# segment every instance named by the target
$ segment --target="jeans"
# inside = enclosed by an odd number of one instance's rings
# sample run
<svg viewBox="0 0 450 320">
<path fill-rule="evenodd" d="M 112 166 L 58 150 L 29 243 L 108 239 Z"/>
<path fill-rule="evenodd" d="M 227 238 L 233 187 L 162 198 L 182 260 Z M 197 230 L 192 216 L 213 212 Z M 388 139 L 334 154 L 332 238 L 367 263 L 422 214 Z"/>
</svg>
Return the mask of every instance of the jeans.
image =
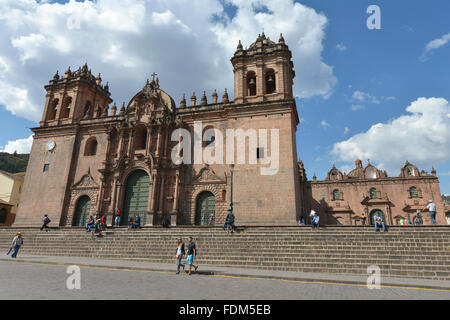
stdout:
<svg viewBox="0 0 450 320">
<path fill-rule="evenodd" d="M 430 217 L 433 224 L 437 224 L 436 217 L 436 211 L 430 211 Z"/>
<path fill-rule="evenodd" d="M 180 267 L 183 267 L 184 270 L 185 267 L 186 266 L 181 263 L 183 256 L 184 255 L 180 255 L 177 259 L 177 273 L 181 272 L 180 271 Z"/>
<path fill-rule="evenodd" d="M 47 222 L 43 224 L 40 230 L 42 231 L 44 228 L 50 228 L 46 225 L 48 225 L 48 222 Z"/>
<path fill-rule="evenodd" d="M 383 229 L 383 231 L 386 231 L 386 228 L 384 222 L 382 222 L 380 223 Z M 375 224 L 375 230 L 377 233 L 378 229 L 378 225 L 380 224 L 376 223 Z"/>
<path fill-rule="evenodd" d="M 20 245 L 15 245 L 14 248 L 14 253 L 12 254 L 12 258 L 16 258 L 18 252 L 20 248 Z"/>
<path fill-rule="evenodd" d="M 227 225 L 226 229 L 228 233 L 230 230 L 233 231 L 233 223 L 232 222 L 228 222 Z"/>
<path fill-rule="evenodd" d="M 312 221 L 312 228 L 316 228 L 320 227 L 320 223 L 315 223 L 317 222 Z"/>
</svg>

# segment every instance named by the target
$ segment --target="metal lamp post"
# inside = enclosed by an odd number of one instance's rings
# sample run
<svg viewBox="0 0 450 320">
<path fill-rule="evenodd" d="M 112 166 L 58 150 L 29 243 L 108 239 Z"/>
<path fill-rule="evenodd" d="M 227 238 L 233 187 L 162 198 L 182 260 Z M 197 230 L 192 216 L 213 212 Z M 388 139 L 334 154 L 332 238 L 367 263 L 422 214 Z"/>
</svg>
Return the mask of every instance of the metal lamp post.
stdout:
<svg viewBox="0 0 450 320">
<path fill-rule="evenodd" d="M 231 174 L 231 178 L 230 195 L 230 206 L 229 211 L 233 212 L 233 178 L 234 164 L 230 164 Z"/>
</svg>

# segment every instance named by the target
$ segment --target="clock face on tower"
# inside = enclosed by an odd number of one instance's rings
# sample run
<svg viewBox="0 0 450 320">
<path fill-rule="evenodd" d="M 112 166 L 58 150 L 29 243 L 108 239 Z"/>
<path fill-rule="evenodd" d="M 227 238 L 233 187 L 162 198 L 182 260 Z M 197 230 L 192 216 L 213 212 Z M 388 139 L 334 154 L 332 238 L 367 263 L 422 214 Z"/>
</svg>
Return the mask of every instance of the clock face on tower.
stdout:
<svg viewBox="0 0 450 320">
<path fill-rule="evenodd" d="M 51 140 L 52 141 L 48 141 L 46 145 L 46 147 L 47 151 L 51 151 L 55 148 L 56 144 L 55 141 Z"/>
</svg>

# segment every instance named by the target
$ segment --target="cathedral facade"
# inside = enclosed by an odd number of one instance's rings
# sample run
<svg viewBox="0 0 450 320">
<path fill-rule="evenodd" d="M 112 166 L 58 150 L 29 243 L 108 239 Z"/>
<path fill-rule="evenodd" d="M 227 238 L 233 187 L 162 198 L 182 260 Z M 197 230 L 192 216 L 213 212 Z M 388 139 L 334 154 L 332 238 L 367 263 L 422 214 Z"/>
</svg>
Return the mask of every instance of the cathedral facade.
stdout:
<svg viewBox="0 0 450 320">
<path fill-rule="evenodd" d="M 296 132 L 299 121 L 292 88 L 295 75 L 290 51 L 281 35 L 277 43 L 262 34 L 245 50 L 240 42 L 231 61 L 234 68 L 234 100 L 229 99 L 226 88 L 220 100 L 215 90 L 209 103 L 205 91 L 198 104 L 195 92 L 187 104 L 185 96 L 178 105 L 161 87 L 155 74 L 130 101 L 119 108 L 112 100 L 108 84 L 103 85 L 100 75 L 95 77 L 86 65 L 73 72 L 69 69 L 61 76 L 57 73 L 45 88 L 47 95 L 40 127 L 33 128 L 34 139 L 15 225 L 37 225 L 44 214 L 48 214 L 53 224 L 63 226 L 83 226 L 91 215 L 106 215 L 109 224 L 118 208 L 123 212 L 122 224 L 139 215 L 143 225 L 159 225 L 166 221 L 173 225 L 209 225 L 211 217 L 216 225 L 223 224 L 228 209 L 232 206 L 238 225 L 294 225 L 300 214 L 300 196 L 299 173 L 297 165 Z M 225 145 L 226 160 L 209 163 L 202 161 L 173 162 L 174 155 L 181 157 L 207 149 L 217 156 L 219 141 L 231 129 L 244 134 L 243 149 L 239 149 L 239 135 L 231 136 L 233 143 Z M 186 137 L 178 133 L 181 128 L 195 136 L 200 126 L 201 145 L 186 149 Z M 277 152 L 280 156 L 274 174 L 264 175 L 260 173 Z M 266 132 L 276 143 L 266 143 L 258 136 L 257 142 L 252 144 L 252 133 Z M 236 161 L 243 151 L 248 159 L 256 159 L 255 163 Z M 227 159 L 231 151 L 233 155 L 232 159 Z"/>
<path fill-rule="evenodd" d="M 299 162 L 302 206 L 302 215 L 307 218 L 311 209 L 319 213 L 321 218 L 321 223 L 328 225 L 363 225 L 362 216 L 366 216 L 367 224 L 373 224 L 373 217 L 377 212 L 388 225 L 401 225 L 402 220 L 414 221 L 419 209 L 424 225 L 431 225 L 432 223 L 429 213 L 426 207 L 431 199 L 436 205 L 436 219 L 439 224 L 450 224 L 450 219 L 441 197 L 439 182 L 436 171 L 432 169 L 431 174 L 423 170 L 419 171 L 417 167 L 407 161 L 400 171 L 399 176 L 389 178 L 387 172 L 374 167 L 369 161 L 365 168 L 359 158 L 355 162 L 355 168 L 348 173 L 343 172 L 333 166 L 324 180 L 320 180 L 314 175 L 312 181 L 308 181 L 302 162 Z"/>
</svg>

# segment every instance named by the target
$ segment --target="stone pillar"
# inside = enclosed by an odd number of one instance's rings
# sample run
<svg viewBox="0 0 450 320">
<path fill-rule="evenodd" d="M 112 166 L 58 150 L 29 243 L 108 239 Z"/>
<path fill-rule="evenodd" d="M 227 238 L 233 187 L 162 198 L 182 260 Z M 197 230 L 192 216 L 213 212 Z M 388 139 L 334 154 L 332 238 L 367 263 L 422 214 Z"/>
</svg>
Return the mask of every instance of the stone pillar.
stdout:
<svg viewBox="0 0 450 320">
<path fill-rule="evenodd" d="M 165 186 L 165 174 L 162 174 L 161 177 L 160 193 L 159 202 L 159 208 L 158 213 L 163 214 L 164 210 L 164 204 Z"/>
<path fill-rule="evenodd" d="M 156 152 L 156 157 L 159 157 L 160 153 L 161 139 L 162 132 L 161 132 L 162 130 L 160 126 L 158 129 L 157 143 Z"/>
<path fill-rule="evenodd" d="M 146 146 L 146 150 L 145 154 L 148 155 L 149 155 L 150 144 L 151 140 L 151 128 L 149 127 L 147 127 L 147 133 Z"/>
<path fill-rule="evenodd" d="M 134 137 L 135 133 L 133 129 L 130 133 L 129 139 L 128 152 L 129 157 L 131 158 L 133 154 L 134 150 Z"/>
<path fill-rule="evenodd" d="M 265 93 L 264 88 L 265 86 L 264 81 L 265 83 L 265 78 L 264 74 L 265 70 L 264 71 L 264 66 L 263 62 L 257 62 L 256 82 L 256 95 L 259 96 L 263 96 Z"/>
<path fill-rule="evenodd" d="M 176 174 L 175 185 L 174 196 L 173 205 L 173 209 L 171 213 L 171 225 L 176 226 L 176 222 L 177 218 L 179 203 L 178 205 L 179 187 L 179 171 L 177 171 Z"/>
</svg>

